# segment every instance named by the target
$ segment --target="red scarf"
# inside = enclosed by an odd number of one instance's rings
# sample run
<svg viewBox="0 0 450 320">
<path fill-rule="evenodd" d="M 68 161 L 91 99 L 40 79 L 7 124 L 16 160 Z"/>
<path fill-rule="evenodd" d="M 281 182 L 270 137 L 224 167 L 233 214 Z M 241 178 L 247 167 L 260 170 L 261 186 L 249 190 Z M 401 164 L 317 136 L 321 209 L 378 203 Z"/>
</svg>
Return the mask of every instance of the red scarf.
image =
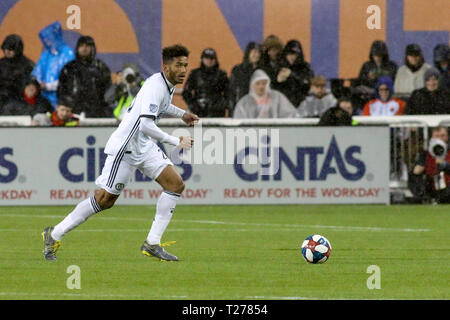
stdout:
<svg viewBox="0 0 450 320">
<path fill-rule="evenodd" d="M 24 91 L 23 93 L 23 97 L 27 103 L 27 104 L 31 105 L 35 105 L 36 103 L 36 96 L 38 95 L 36 95 L 32 97 L 27 97 Z"/>
</svg>

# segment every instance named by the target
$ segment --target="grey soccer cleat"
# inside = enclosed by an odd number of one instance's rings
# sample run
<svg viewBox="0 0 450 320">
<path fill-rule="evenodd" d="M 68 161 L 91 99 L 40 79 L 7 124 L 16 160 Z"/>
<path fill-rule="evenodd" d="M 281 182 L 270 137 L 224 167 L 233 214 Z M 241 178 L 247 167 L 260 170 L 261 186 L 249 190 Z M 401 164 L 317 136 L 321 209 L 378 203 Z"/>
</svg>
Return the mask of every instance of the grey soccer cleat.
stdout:
<svg viewBox="0 0 450 320">
<path fill-rule="evenodd" d="M 51 234 L 54 228 L 52 227 L 48 227 L 43 230 L 42 235 L 44 243 L 44 256 L 46 260 L 57 260 L 56 255 L 56 253 L 59 247 L 60 247 L 61 241 L 56 240 L 52 238 Z"/>
<path fill-rule="evenodd" d="M 151 257 L 155 257 L 161 260 L 170 261 L 178 261 L 177 257 L 165 251 L 161 246 L 162 245 L 155 244 L 157 245 L 151 245 L 146 242 L 148 241 L 145 241 L 141 248 L 141 252 L 145 255 Z"/>
</svg>

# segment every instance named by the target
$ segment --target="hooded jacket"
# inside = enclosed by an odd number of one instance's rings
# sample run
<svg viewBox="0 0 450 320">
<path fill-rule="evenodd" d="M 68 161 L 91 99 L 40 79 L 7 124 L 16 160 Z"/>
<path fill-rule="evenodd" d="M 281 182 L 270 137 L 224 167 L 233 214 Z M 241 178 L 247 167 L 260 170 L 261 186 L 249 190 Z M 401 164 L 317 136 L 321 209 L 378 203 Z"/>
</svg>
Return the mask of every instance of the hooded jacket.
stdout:
<svg viewBox="0 0 450 320">
<path fill-rule="evenodd" d="M 403 94 L 410 95 L 414 90 L 419 89 L 424 87 L 424 74 L 431 66 L 424 62 L 424 58 L 422 52 L 420 48 L 417 44 L 411 44 L 406 47 L 405 52 L 405 64 L 398 69 L 396 76 L 394 85 L 394 89 L 397 94 Z M 413 54 L 418 54 L 421 58 L 418 66 L 411 66 L 408 61 L 407 56 Z"/>
<path fill-rule="evenodd" d="M 358 77 L 362 85 L 365 85 L 369 87 L 374 88 L 380 76 L 389 76 L 394 82 L 396 74 L 398 68 L 396 63 L 390 60 L 387 45 L 382 41 L 374 41 L 372 44 L 369 55 L 369 61 L 365 62 L 362 66 Z M 382 56 L 382 62 L 380 66 L 377 65 L 374 60 L 374 56 Z"/>
<path fill-rule="evenodd" d="M 26 78 L 28 78 L 33 70 L 35 63 L 22 54 L 24 47 L 23 42 L 20 36 L 13 34 L 7 36 L 3 42 L 1 48 L 3 50 L 7 49 L 15 52 L 15 56 L 12 58 L 8 58 L 4 57 L 0 59 L 0 96 L 1 96 L 0 100 L 7 100 L 11 98 L 20 98 L 22 86 Z"/>
<path fill-rule="evenodd" d="M 216 65 L 212 67 L 206 67 L 201 61 L 201 66 L 193 70 L 189 75 L 183 90 L 182 97 L 188 105 L 189 110 L 201 117 L 225 117 L 225 110 L 229 108 L 227 95 L 229 90 L 229 81 L 226 72 L 220 69 L 219 61 L 216 56 Z"/>
<path fill-rule="evenodd" d="M 252 119 L 259 118 L 283 118 L 294 117 L 296 113 L 296 109 L 284 95 L 280 92 L 270 88 L 270 78 L 263 70 L 259 69 L 252 74 L 249 93 L 240 99 L 235 108 L 233 116 L 234 119 L 248 118 Z M 262 106 L 257 103 L 258 96 L 256 94 L 253 88 L 254 83 L 260 80 L 267 80 L 265 94 L 267 97 L 267 105 Z"/>
<path fill-rule="evenodd" d="M 231 72 L 230 78 L 229 93 L 228 95 L 230 110 L 233 110 L 237 102 L 245 95 L 249 92 L 249 86 L 251 77 L 254 71 L 259 68 L 261 63 L 261 58 L 256 66 L 249 62 L 249 55 L 252 50 L 255 49 L 259 50 L 262 56 L 262 51 L 261 47 L 258 43 L 254 42 L 250 42 L 247 46 L 244 55 L 242 63 L 234 66 Z"/>
<path fill-rule="evenodd" d="M 87 117 L 108 117 L 112 115 L 112 111 L 108 106 L 104 98 L 106 90 L 111 86 L 111 75 L 110 70 L 104 62 L 96 58 L 96 46 L 92 37 L 88 36 L 82 36 L 77 40 L 76 51 L 76 59 L 68 63 L 62 70 L 60 76 L 60 80 L 58 88 L 58 97 L 69 96 L 74 100 L 73 114 L 85 113 Z M 91 47 L 89 56 L 85 58 L 80 56 L 78 52 L 79 47 L 84 44 Z"/>
<path fill-rule="evenodd" d="M 263 46 L 263 51 L 261 59 L 261 69 L 265 71 L 271 80 L 271 84 L 275 82 L 280 65 L 280 60 L 283 49 L 283 45 L 281 41 L 277 36 L 273 35 L 269 35 L 264 41 Z M 270 49 L 274 49 L 273 48 L 278 50 L 279 52 L 275 60 L 272 61 L 269 54 Z"/>
<path fill-rule="evenodd" d="M 434 53 L 433 57 L 435 68 L 439 70 L 441 74 L 439 81 L 439 87 L 445 89 L 450 90 L 450 49 L 449 45 L 444 43 L 445 44 L 439 44 L 434 48 L 433 53 Z M 442 61 L 447 61 L 447 67 L 445 68 L 441 67 L 440 62 Z"/>
<path fill-rule="evenodd" d="M 54 23 L 42 29 L 39 35 L 41 42 L 43 43 L 44 49 L 32 73 L 32 75 L 41 83 L 46 83 L 46 88 L 43 94 L 52 104 L 54 108 L 57 106 L 57 95 L 56 90 L 57 90 L 60 73 L 65 64 L 73 60 L 75 56 L 73 50 L 67 45 L 63 39 L 62 27 L 59 22 L 54 22 Z"/>
<path fill-rule="evenodd" d="M 291 73 L 287 79 L 283 82 L 278 82 L 276 79 L 273 84 L 273 88 L 283 93 L 290 101 L 294 106 L 298 106 L 306 97 L 310 89 L 310 83 L 314 73 L 309 64 L 304 60 L 304 56 L 301 44 L 296 40 L 291 40 L 286 45 L 281 56 L 280 67 L 277 73 L 283 68 L 287 68 L 291 69 Z M 296 53 L 299 55 L 291 66 L 285 57 L 290 53 Z"/>
<path fill-rule="evenodd" d="M 8 103 L 5 104 L 1 110 L 0 114 L 5 115 L 28 115 L 33 116 L 38 113 L 42 113 L 53 112 L 53 108 L 50 102 L 46 98 L 42 96 L 40 88 L 40 84 L 35 79 L 29 78 L 23 82 L 23 86 L 21 88 L 21 93 L 20 97 L 15 97 L 14 99 L 10 99 Z M 37 89 L 35 96 L 27 99 L 25 96 L 25 87 L 31 84 L 33 84 Z"/>
<path fill-rule="evenodd" d="M 405 106 L 405 102 L 402 100 L 397 98 L 393 98 L 394 90 L 393 82 L 390 77 L 384 76 L 379 78 L 375 88 L 375 94 L 376 98 L 366 103 L 363 110 L 362 115 L 365 116 L 385 116 L 402 115 L 404 111 Z M 382 101 L 379 93 L 379 89 L 381 85 L 387 85 L 389 92 L 389 97 L 387 101 Z"/>
<path fill-rule="evenodd" d="M 444 71 L 440 65 L 441 60 L 442 61 L 446 61 L 450 62 L 450 47 L 449 45 L 444 43 L 445 44 L 440 44 L 436 45 L 433 51 L 433 59 L 435 68 L 441 71 L 441 72 Z M 449 65 L 445 70 L 445 71 L 449 69 Z"/>
</svg>

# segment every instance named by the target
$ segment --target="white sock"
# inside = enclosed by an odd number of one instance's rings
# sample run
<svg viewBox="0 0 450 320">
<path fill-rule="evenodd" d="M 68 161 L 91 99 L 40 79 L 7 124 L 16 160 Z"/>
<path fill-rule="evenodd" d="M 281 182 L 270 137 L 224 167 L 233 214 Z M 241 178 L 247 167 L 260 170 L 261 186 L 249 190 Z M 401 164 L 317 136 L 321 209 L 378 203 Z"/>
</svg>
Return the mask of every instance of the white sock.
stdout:
<svg viewBox="0 0 450 320">
<path fill-rule="evenodd" d="M 152 244 L 160 244 L 161 239 L 163 234 L 169 223 L 173 214 L 177 200 L 181 197 L 178 194 L 166 191 L 161 193 L 156 206 L 156 212 L 154 220 L 151 228 L 147 238 L 147 243 Z"/>
<path fill-rule="evenodd" d="M 71 213 L 62 221 L 57 225 L 54 228 L 51 235 L 55 240 L 60 240 L 67 233 L 84 222 L 91 216 L 95 213 L 102 211 L 100 207 L 93 196 L 79 203 Z"/>
</svg>

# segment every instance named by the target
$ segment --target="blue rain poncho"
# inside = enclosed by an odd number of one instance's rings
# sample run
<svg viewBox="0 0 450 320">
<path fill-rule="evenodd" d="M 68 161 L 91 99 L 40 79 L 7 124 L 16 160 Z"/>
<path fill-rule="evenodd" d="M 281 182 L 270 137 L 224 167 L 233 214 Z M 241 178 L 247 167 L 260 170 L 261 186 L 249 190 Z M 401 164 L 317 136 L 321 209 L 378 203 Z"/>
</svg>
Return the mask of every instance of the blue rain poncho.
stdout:
<svg viewBox="0 0 450 320">
<path fill-rule="evenodd" d="M 57 90 L 59 75 L 61 70 L 65 64 L 75 59 L 74 51 L 67 45 L 63 39 L 62 27 L 59 21 L 57 21 L 46 27 L 40 31 L 39 36 L 43 44 L 44 49 L 32 73 L 33 76 L 41 83 L 46 83 L 46 88 L 42 93 L 52 104 L 54 108 L 57 106 Z"/>
</svg>

